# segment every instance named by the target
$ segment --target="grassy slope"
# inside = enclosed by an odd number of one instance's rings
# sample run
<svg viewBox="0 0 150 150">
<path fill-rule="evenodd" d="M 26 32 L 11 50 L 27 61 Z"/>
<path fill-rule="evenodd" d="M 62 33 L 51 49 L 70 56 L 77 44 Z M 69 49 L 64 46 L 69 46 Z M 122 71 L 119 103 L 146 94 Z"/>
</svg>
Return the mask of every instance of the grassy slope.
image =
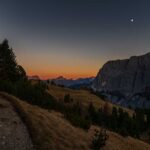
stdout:
<svg viewBox="0 0 150 150">
<path fill-rule="evenodd" d="M 97 96 L 93 94 L 92 95 L 89 91 L 83 90 L 75 90 L 67 88 L 57 86 L 53 85 L 49 85 L 49 91 L 48 91 L 51 95 L 57 99 L 58 99 L 62 100 L 66 94 L 70 94 L 70 95 L 73 99 L 74 101 L 78 101 L 82 103 L 83 105 L 88 106 L 91 101 L 97 109 L 98 108 L 99 108 L 104 106 L 106 102 Z M 130 114 L 133 114 L 133 111 L 129 109 L 124 108 L 122 108 Z M 118 107 L 117 105 L 110 103 L 109 104 L 110 108 L 112 108 L 114 106 Z"/>
<path fill-rule="evenodd" d="M 12 103 L 26 124 L 31 134 L 33 141 L 36 145 L 38 150 L 89 150 L 93 134 L 94 134 L 94 129 L 98 127 L 96 127 L 92 126 L 88 132 L 85 131 L 81 129 L 73 127 L 69 122 L 64 119 L 62 114 L 52 111 L 50 112 L 47 110 L 42 109 L 36 106 L 33 106 L 26 103 L 12 96 L 11 96 L 4 93 L 0 95 L 2 95 Z M 150 150 L 150 145 L 136 139 L 130 138 L 132 137 L 125 138 L 117 134 L 112 132 L 108 132 L 109 136 L 109 141 L 108 139 L 106 146 L 102 149 L 105 150 Z"/>
</svg>

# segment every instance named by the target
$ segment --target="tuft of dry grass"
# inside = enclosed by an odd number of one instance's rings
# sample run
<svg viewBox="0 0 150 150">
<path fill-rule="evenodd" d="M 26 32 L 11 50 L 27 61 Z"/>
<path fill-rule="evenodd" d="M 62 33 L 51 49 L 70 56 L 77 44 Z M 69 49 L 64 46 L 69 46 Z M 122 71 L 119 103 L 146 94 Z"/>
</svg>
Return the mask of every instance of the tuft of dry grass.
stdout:
<svg viewBox="0 0 150 150">
<path fill-rule="evenodd" d="M 93 126 L 87 131 L 85 131 L 79 128 L 77 128 L 73 126 L 66 120 L 64 118 L 62 114 L 54 111 L 50 111 L 43 109 L 40 108 L 36 106 L 33 106 L 16 98 L 5 93 L 0 93 L 5 99 L 9 100 L 16 109 L 21 117 L 28 128 L 34 143 L 36 146 L 37 150 L 88 150 L 92 149 L 90 147 L 94 133 L 94 130 L 98 128 L 99 127 Z M 123 137 L 115 133 L 111 132 L 108 131 L 109 137 L 105 147 L 103 147 L 103 150 L 150 150 L 150 145 L 141 141 L 140 140 L 129 137 Z"/>
<path fill-rule="evenodd" d="M 105 150 L 150 150 L 150 145 L 146 143 L 144 143 L 144 142 L 137 139 L 135 139 L 131 137 L 124 137 L 113 132 L 109 132 L 109 141 L 108 139 L 106 146 L 102 149 Z"/>
</svg>

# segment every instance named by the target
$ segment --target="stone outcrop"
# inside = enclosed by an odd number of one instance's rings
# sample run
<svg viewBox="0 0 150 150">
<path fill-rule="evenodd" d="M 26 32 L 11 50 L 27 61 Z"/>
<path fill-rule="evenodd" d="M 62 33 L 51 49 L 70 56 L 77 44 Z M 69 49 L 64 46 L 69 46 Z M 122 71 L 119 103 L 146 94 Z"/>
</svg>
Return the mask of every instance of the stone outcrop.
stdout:
<svg viewBox="0 0 150 150">
<path fill-rule="evenodd" d="M 113 98 L 110 98 L 112 95 L 115 96 L 111 93 L 118 93 L 119 97 L 122 95 L 122 98 L 126 100 L 132 99 L 135 94 L 137 98 L 138 93 L 139 94 L 144 93 L 149 93 L 150 89 L 150 53 L 148 53 L 148 54 L 140 56 L 134 56 L 128 59 L 122 60 L 110 61 L 105 64 L 104 65 L 100 70 L 95 79 L 92 86 L 93 89 L 104 93 L 107 95 L 108 95 L 109 99 L 113 101 Z M 116 100 L 119 101 L 118 103 L 121 101 L 125 102 L 120 99 Z M 142 96 L 146 96 L 143 94 L 142 94 Z M 116 94 L 115 94 L 116 97 L 118 95 Z"/>
</svg>

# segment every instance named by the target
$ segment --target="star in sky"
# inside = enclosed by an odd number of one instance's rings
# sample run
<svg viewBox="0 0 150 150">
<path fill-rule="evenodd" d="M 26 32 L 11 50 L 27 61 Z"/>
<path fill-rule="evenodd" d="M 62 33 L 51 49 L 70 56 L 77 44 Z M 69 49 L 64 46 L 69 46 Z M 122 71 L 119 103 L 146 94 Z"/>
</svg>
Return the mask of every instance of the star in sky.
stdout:
<svg viewBox="0 0 150 150">
<path fill-rule="evenodd" d="M 130 20 L 133 24 L 134 20 L 132 17 Z"/>
</svg>

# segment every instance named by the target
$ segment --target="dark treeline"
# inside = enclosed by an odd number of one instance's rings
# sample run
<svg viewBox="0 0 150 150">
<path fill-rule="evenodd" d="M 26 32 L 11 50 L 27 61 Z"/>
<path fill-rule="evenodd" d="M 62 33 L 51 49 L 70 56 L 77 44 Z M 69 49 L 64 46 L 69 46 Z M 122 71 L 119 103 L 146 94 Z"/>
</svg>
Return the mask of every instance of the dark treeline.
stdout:
<svg viewBox="0 0 150 150">
<path fill-rule="evenodd" d="M 81 103 L 77 102 L 75 104 L 71 105 L 70 110 L 66 111 L 68 112 L 67 117 L 71 122 L 74 125 L 79 126 L 85 129 L 88 129 L 92 123 L 93 124 L 94 124 L 108 129 L 118 133 L 124 136 L 128 136 L 129 135 L 133 137 L 140 138 L 140 135 L 145 131 L 147 131 L 150 126 L 150 110 L 144 110 L 136 109 L 134 114 L 132 115 L 130 115 L 125 111 L 121 108 L 115 108 L 117 107 L 110 108 L 108 103 L 106 102 L 104 106 L 104 107 L 97 109 L 94 107 L 93 103 L 90 103 L 88 107 L 88 109 L 84 109 L 84 108 Z M 72 101 L 71 99 L 70 104 Z"/>
<path fill-rule="evenodd" d="M 36 84 L 28 80 L 26 74 L 25 70 L 21 66 L 17 64 L 16 58 L 12 50 L 9 46 L 7 40 L 4 40 L 0 45 L 0 91 L 4 91 L 16 96 L 23 100 L 24 100 L 31 104 L 40 106 L 40 107 L 48 109 L 54 109 L 63 113 L 66 119 L 67 119 L 74 125 L 86 129 L 90 128 L 91 124 L 95 124 L 111 130 L 121 134 L 125 136 L 130 135 L 134 137 L 139 137 L 142 132 L 146 130 L 150 125 L 150 110 L 138 110 L 140 109 L 135 110 L 135 115 L 131 116 L 126 112 L 122 111 L 124 109 L 112 107 L 111 111 L 107 102 L 103 108 L 96 109 L 92 103 L 89 104 L 88 108 L 83 107 L 80 102 L 76 102 L 72 99 L 70 95 L 68 94 L 64 96 L 64 101 L 58 101 L 50 95 L 47 91 L 48 85 L 39 80 Z"/>
<path fill-rule="evenodd" d="M 96 110 L 93 105 L 94 104 L 90 104 L 89 108 L 89 112 L 91 116 L 92 120 L 92 122 L 98 125 L 106 127 L 111 130 L 121 134 L 121 135 L 126 136 L 130 135 L 131 136 L 139 138 L 140 134 L 145 130 L 148 128 L 148 123 L 146 119 L 145 118 L 145 114 L 138 110 L 134 112 L 136 113 L 132 115 L 134 116 L 131 116 L 121 108 L 119 108 L 113 107 L 111 112 L 109 111 L 109 107 L 107 103 L 106 103 L 104 107 L 105 108 L 101 108 L 98 110 Z"/>
</svg>

